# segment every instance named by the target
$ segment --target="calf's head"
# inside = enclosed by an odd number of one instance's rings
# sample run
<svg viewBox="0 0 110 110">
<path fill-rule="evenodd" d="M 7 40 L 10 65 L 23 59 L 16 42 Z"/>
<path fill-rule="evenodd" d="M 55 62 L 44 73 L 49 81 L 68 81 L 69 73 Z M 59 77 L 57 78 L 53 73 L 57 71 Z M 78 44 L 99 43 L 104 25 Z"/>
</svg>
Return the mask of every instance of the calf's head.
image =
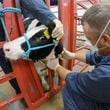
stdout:
<svg viewBox="0 0 110 110">
<path fill-rule="evenodd" d="M 54 30 L 55 24 L 51 23 L 48 25 L 48 29 L 46 26 L 42 25 L 41 24 L 37 22 L 35 26 L 28 30 L 26 33 L 27 40 L 28 40 L 31 47 L 32 48 L 40 46 L 42 46 L 53 43 L 53 37 L 52 39 L 51 35 L 53 28 Z M 10 59 L 16 60 L 22 58 L 24 54 L 24 51 L 25 53 L 28 49 L 28 46 L 26 40 L 24 36 L 22 36 L 12 41 L 5 44 L 4 45 L 3 49 L 4 49 L 5 56 Z M 46 58 L 51 52 L 54 47 L 54 46 L 55 45 L 51 46 L 35 50 L 32 50 L 29 54 L 29 59 L 33 60 L 34 61 Z M 56 57 L 62 52 L 63 48 L 62 44 L 60 41 L 57 46 L 56 46 L 54 50 L 55 56 Z"/>
</svg>

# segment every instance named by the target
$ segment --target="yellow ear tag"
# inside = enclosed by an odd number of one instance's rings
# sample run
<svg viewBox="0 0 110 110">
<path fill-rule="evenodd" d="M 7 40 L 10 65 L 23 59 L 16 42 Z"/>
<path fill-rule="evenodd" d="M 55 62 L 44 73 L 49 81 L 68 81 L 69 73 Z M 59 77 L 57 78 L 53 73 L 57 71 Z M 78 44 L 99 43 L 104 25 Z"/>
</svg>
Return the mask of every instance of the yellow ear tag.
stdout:
<svg viewBox="0 0 110 110">
<path fill-rule="evenodd" d="M 44 32 L 45 37 L 48 39 L 50 39 L 50 36 L 47 28 Z"/>
</svg>

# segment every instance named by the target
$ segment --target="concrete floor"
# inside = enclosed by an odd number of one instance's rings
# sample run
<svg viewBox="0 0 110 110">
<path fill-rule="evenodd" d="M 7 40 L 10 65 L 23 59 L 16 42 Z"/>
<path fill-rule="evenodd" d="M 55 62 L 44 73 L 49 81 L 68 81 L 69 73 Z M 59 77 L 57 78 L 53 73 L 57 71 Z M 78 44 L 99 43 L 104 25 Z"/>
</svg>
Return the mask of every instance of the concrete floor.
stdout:
<svg viewBox="0 0 110 110">
<path fill-rule="evenodd" d="M 46 103 L 42 105 L 42 106 L 35 110 L 64 110 L 63 107 L 64 109 L 63 104 L 62 97 L 61 92 L 59 93 L 51 99 Z"/>
</svg>

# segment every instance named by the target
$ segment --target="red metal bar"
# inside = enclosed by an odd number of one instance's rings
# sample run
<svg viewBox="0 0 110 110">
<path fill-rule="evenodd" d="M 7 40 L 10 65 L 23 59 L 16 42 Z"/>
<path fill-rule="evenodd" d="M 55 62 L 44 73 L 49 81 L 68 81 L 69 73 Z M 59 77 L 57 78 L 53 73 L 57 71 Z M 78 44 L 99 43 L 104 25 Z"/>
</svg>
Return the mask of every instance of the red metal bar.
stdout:
<svg viewBox="0 0 110 110">
<path fill-rule="evenodd" d="M 80 72 L 82 72 L 90 65 L 86 64 L 80 69 Z"/>
<path fill-rule="evenodd" d="M 21 94 L 19 94 L 14 97 L 9 99 L 11 104 L 12 103 L 13 103 L 23 98 L 23 95 Z M 7 101 L 2 101 L 4 102 L 0 102 L 0 110 L 2 110 L 2 108 L 3 108 L 7 105 L 8 105 Z"/>
<path fill-rule="evenodd" d="M 83 46 L 79 48 L 76 49 L 76 51 L 79 51 L 83 49 L 85 49 L 89 46 L 84 45 L 86 46 Z"/>
<path fill-rule="evenodd" d="M 20 27 L 18 26 L 17 15 L 16 13 L 15 13 L 5 13 L 5 17 L 4 17 L 6 28 L 10 37 L 11 41 L 12 40 L 20 36 L 20 30 L 16 27 Z M 7 0 L 9 1 L 5 0 L 4 0 L 3 7 L 15 7 L 15 1 L 13 0 Z"/>
<path fill-rule="evenodd" d="M 34 103 L 33 104 L 32 108 L 30 109 L 29 107 L 29 110 L 34 110 L 40 106 L 42 104 L 46 102 L 52 97 L 58 93 L 61 89 L 61 87 L 60 87 L 55 90 L 57 91 L 54 91 L 54 93 L 50 91 L 50 92 L 45 93 L 45 96 L 41 98 L 37 101 Z"/>
<path fill-rule="evenodd" d="M 41 94 L 38 87 L 36 85 L 35 78 L 34 80 L 33 73 L 30 66 L 29 65 L 28 61 L 24 61 L 21 60 L 13 62 L 13 70 L 16 74 L 16 77 L 19 84 L 21 90 L 25 97 L 29 97 L 29 100 L 28 101 L 34 102 L 40 98 L 41 96 Z"/>
<path fill-rule="evenodd" d="M 87 10 L 88 8 L 86 6 L 79 2 L 76 3 L 84 9 Z"/>
<path fill-rule="evenodd" d="M 70 1 L 65 0 L 61 0 L 59 1 L 60 5 L 60 14 L 61 18 L 64 28 L 64 38 L 63 43 L 64 41 L 64 47 L 71 51 L 75 51 L 76 43 L 76 19 L 74 19 L 74 16 L 78 16 L 75 14 L 77 14 L 76 1 L 77 0 L 72 1 L 74 0 L 68 0 Z M 66 66 L 68 69 L 72 69 L 73 63 L 73 61 L 71 60 L 65 63 L 67 64 L 63 65 Z"/>
<path fill-rule="evenodd" d="M 69 2 L 69 6 L 70 10 L 69 8 L 70 12 L 70 22 L 69 20 L 70 25 L 69 23 L 70 28 L 68 29 L 70 29 L 69 36 L 69 43 L 68 41 L 69 46 L 69 50 L 74 52 L 76 48 L 76 30 L 77 32 L 76 28 L 77 29 L 76 25 L 77 21 L 78 20 L 74 19 L 74 16 L 77 16 L 77 9 L 76 0 L 72 1 L 74 0 L 71 0 L 70 4 Z M 72 69 L 73 65 L 73 61 L 71 61 L 73 60 L 69 61 L 68 65 L 68 69 Z M 70 43 L 71 41 L 71 45 Z"/>
<path fill-rule="evenodd" d="M 90 0 L 95 4 L 101 3 L 101 0 Z"/>
<path fill-rule="evenodd" d="M 77 33 L 77 36 L 83 36 L 84 34 L 83 33 L 81 34 L 82 33 Z"/>
<path fill-rule="evenodd" d="M 88 0 L 93 6 L 94 4 L 93 0 Z"/>
<path fill-rule="evenodd" d="M 6 75 L 0 76 L 0 84 L 12 79 L 15 78 L 15 74 L 13 73 L 11 73 Z"/>
</svg>

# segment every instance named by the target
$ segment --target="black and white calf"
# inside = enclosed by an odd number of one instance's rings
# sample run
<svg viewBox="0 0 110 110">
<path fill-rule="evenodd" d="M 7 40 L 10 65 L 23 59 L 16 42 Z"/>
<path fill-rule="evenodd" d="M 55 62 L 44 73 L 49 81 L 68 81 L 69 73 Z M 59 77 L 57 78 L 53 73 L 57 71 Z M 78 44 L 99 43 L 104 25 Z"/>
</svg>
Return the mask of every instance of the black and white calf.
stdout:
<svg viewBox="0 0 110 110">
<path fill-rule="evenodd" d="M 36 68 L 39 75 L 41 79 L 42 84 L 44 88 L 44 90 L 48 90 L 49 89 L 49 85 L 48 85 L 46 80 L 45 79 L 46 73 L 47 75 L 47 70 L 43 69 L 45 68 L 45 64 L 44 64 L 40 61 L 46 61 L 52 58 L 56 58 L 62 53 L 63 49 L 62 43 L 59 41 L 58 43 L 54 43 L 54 40 L 56 40 L 51 37 L 52 30 L 54 29 L 55 25 L 56 24 L 51 23 L 47 26 L 41 24 L 38 20 L 34 19 L 29 26 L 25 35 L 26 36 L 22 36 L 12 41 L 5 43 L 3 49 L 6 57 L 13 60 L 17 60 L 23 58 L 27 58 L 28 55 L 28 59 L 30 59 L 35 62 L 36 62 Z M 34 51 L 33 48 L 36 48 Z M 40 71 L 43 70 L 45 71 Z M 28 40 L 28 44 L 27 42 Z M 53 45 L 50 45 L 51 44 Z"/>
</svg>

